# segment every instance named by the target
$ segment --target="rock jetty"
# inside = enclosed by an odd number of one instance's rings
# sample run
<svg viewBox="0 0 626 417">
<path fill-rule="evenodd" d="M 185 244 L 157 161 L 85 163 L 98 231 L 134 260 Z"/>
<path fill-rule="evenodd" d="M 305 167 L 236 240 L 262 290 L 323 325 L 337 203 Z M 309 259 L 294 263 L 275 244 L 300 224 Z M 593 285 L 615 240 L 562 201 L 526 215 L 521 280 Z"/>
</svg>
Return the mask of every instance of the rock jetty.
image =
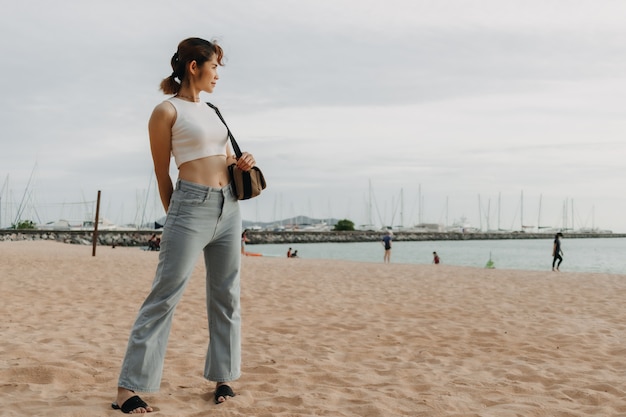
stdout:
<svg viewBox="0 0 626 417">
<path fill-rule="evenodd" d="M 306 231 L 286 232 L 256 231 L 248 230 L 247 235 L 250 244 L 275 244 L 345 242 L 368 242 L 381 240 L 382 232 L 360 231 L 344 231 L 310 232 Z M 555 235 L 551 233 L 526 233 L 518 232 L 496 233 L 424 232 L 394 232 L 394 241 L 432 241 L 455 240 L 498 240 L 521 239 L 552 239 Z M 55 231 L 33 230 L 0 230 L 0 241 L 41 240 L 48 240 L 74 244 L 92 245 L 93 231 Z M 98 245 L 109 246 L 147 246 L 147 242 L 152 234 L 160 234 L 162 230 L 118 231 L 107 231 L 98 231 Z M 565 233 L 565 238 L 625 238 L 626 234 L 614 233 Z"/>
</svg>

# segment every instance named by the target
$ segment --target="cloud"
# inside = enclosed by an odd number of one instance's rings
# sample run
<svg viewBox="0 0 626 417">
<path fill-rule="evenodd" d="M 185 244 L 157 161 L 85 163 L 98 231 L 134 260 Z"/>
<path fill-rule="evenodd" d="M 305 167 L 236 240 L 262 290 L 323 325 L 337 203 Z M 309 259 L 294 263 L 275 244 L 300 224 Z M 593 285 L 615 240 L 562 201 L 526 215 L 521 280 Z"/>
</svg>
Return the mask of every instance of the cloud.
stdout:
<svg viewBox="0 0 626 417">
<path fill-rule="evenodd" d="M 622 18 L 626 4 L 619 1 L 437 1 L 306 1 L 296 4 L 282 0 L 250 1 L 243 5 L 226 1 L 140 2 L 113 1 L 95 4 L 71 0 L 62 4 L 21 1 L 0 15 L 0 53 L 3 57 L 0 104 L 0 178 L 10 177 L 2 204 L 21 196 L 33 166 L 38 165 L 36 196 L 41 206 L 79 200 L 102 189 L 111 218 L 125 222 L 160 211 L 158 197 L 149 194 L 152 168 L 146 126 L 151 111 L 164 97 L 158 90 L 159 81 L 170 73 L 169 60 L 179 41 L 188 36 L 216 37 L 228 54 L 216 92 L 205 98 L 219 105 L 242 147 L 254 153 L 269 180 L 269 187 L 257 201 L 241 203 L 244 217 L 268 221 L 280 215 L 317 214 L 353 217 L 358 224 L 366 220 L 370 180 L 381 210 L 390 216 L 404 189 L 407 222 L 417 220 L 416 200 L 420 187 L 426 202 L 420 219 L 428 222 L 467 215 L 474 224 L 479 222 L 477 197 L 506 200 L 510 219 L 523 189 L 529 202 L 543 194 L 544 209 L 558 219 L 565 198 L 574 198 L 581 212 L 594 211 L 614 229 L 626 230 L 623 213 L 626 202 L 619 194 L 624 124 L 621 112 L 626 95 L 626 40 Z"/>
</svg>

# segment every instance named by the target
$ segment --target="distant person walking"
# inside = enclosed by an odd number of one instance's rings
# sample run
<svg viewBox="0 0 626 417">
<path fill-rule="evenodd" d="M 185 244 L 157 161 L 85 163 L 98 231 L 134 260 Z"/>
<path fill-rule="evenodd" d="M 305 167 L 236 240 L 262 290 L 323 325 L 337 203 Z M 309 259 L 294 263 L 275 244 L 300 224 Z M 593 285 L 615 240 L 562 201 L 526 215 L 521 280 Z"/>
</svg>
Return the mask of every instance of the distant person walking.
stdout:
<svg viewBox="0 0 626 417">
<path fill-rule="evenodd" d="M 388 229 L 384 237 L 382 238 L 381 243 L 384 247 L 384 263 L 390 263 L 390 259 L 392 246 L 392 232 Z"/>
<path fill-rule="evenodd" d="M 292 249 L 290 246 L 287 252 L 287 257 L 290 258 L 292 253 Z"/>
<path fill-rule="evenodd" d="M 553 256 L 552 271 L 560 271 L 559 268 L 563 260 L 563 252 L 561 246 L 561 241 L 564 235 L 560 232 L 555 235 L 555 239 L 553 245 Z M 557 262 L 558 259 L 558 264 Z M 556 265 L 556 270 L 555 268 Z"/>
<path fill-rule="evenodd" d="M 434 264 L 438 264 L 440 263 L 440 259 L 437 253 L 438 252 L 433 252 L 433 262 Z"/>
</svg>

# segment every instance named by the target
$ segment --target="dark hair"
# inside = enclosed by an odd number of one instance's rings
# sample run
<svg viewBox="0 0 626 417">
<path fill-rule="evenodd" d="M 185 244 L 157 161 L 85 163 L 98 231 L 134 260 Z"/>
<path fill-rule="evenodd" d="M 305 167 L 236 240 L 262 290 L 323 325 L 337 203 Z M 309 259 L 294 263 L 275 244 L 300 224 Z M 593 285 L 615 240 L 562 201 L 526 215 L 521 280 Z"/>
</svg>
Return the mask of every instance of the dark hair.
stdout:
<svg viewBox="0 0 626 417">
<path fill-rule="evenodd" d="M 177 51 L 171 59 L 172 74 L 161 81 L 160 88 L 165 94 L 175 94 L 179 91 L 186 76 L 186 69 L 188 64 L 195 60 L 198 66 L 202 65 L 206 62 L 212 59 L 214 55 L 217 55 L 217 61 L 219 65 L 223 66 L 223 59 L 224 55 L 223 50 L 216 42 L 212 42 L 199 38 L 187 38 L 179 43 Z"/>
</svg>

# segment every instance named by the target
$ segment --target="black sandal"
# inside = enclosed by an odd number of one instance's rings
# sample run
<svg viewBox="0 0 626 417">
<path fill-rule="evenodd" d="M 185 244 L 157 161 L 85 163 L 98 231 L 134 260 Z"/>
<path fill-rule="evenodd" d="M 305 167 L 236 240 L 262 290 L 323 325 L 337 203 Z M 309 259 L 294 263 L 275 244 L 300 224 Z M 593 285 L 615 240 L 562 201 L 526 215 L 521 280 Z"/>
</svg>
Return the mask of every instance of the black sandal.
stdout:
<svg viewBox="0 0 626 417">
<path fill-rule="evenodd" d="M 232 389 L 229 385 L 224 384 L 217 387 L 215 393 L 214 397 L 215 401 L 216 404 L 220 404 L 226 401 L 226 397 L 232 397 L 236 396 Z M 218 400 L 223 397 L 225 401 L 220 401 Z"/>
<path fill-rule="evenodd" d="M 145 401 L 142 400 L 139 396 L 135 395 L 124 402 L 121 407 L 115 402 L 111 404 L 111 407 L 116 410 L 120 410 L 124 413 L 128 414 L 137 409 L 142 408 L 147 409 L 148 405 Z"/>
</svg>

